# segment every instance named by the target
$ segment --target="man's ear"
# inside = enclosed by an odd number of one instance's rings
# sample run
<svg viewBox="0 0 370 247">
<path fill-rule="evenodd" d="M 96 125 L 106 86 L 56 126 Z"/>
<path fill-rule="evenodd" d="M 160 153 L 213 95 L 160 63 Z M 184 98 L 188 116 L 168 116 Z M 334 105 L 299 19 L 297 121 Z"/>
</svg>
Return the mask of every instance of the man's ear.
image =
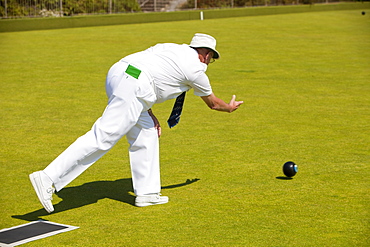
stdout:
<svg viewBox="0 0 370 247">
<path fill-rule="evenodd" d="M 200 62 L 205 63 L 206 59 L 201 53 L 198 53 L 198 55 Z"/>
</svg>

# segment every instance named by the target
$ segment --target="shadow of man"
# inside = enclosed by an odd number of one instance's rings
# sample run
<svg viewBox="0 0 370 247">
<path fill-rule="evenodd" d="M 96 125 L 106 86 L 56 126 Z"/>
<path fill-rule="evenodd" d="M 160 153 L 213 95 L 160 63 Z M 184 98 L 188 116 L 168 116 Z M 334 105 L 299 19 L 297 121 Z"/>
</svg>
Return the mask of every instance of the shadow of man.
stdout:
<svg viewBox="0 0 370 247">
<path fill-rule="evenodd" d="M 120 179 L 113 181 L 97 181 L 86 183 L 82 185 L 73 187 L 67 187 L 55 194 L 62 199 L 64 199 L 54 206 L 54 212 L 52 214 L 70 210 L 91 204 L 96 203 L 98 200 L 107 198 L 111 199 L 132 205 L 134 205 L 135 197 L 133 193 L 132 178 L 127 178 L 125 179 Z M 14 215 L 11 217 L 28 221 L 34 221 L 39 220 L 41 216 L 51 215 L 46 212 L 44 208 L 22 215 Z M 189 179 L 184 183 L 183 183 L 162 187 L 162 189 L 168 189 L 180 187 L 193 183 L 200 179 Z"/>
</svg>

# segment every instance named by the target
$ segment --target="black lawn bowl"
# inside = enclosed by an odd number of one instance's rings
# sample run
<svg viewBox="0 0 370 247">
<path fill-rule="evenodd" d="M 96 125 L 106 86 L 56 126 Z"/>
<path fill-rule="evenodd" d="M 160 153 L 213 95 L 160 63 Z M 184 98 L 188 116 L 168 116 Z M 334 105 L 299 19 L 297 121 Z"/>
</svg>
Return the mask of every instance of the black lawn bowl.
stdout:
<svg viewBox="0 0 370 247">
<path fill-rule="evenodd" d="M 298 167 L 294 162 L 290 161 L 288 162 L 286 162 L 283 166 L 283 172 L 287 177 L 291 177 L 295 176 L 298 171 Z"/>
</svg>

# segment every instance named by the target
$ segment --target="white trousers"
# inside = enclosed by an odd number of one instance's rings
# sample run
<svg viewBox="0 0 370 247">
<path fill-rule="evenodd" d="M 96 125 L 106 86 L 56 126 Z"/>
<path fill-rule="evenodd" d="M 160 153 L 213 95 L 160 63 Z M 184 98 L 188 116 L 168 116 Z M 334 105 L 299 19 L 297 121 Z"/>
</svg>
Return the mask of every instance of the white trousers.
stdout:
<svg viewBox="0 0 370 247">
<path fill-rule="evenodd" d="M 106 83 L 106 91 L 109 99 L 108 104 L 103 114 L 94 124 L 91 130 L 84 135 L 80 137 L 44 169 L 44 172 L 51 178 L 57 191 L 59 191 L 72 181 L 105 154 L 125 135 L 129 143 L 129 153 L 134 191 L 135 195 L 140 195 L 160 192 L 159 144 L 157 131 L 154 127 L 153 121 L 147 111 L 154 103 L 156 99 L 155 93 L 151 84 L 151 80 L 142 72 L 137 80 L 124 72 L 129 64 L 121 61 L 112 66 L 108 73 Z"/>
</svg>

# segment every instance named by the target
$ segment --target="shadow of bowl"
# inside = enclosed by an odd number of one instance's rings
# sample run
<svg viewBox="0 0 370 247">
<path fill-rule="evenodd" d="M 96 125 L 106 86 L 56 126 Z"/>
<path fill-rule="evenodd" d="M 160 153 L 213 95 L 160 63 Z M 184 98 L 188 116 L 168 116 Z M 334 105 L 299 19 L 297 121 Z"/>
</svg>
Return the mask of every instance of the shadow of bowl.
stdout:
<svg viewBox="0 0 370 247">
<path fill-rule="evenodd" d="M 279 176 L 277 177 L 276 178 L 276 179 L 285 180 L 290 180 L 294 179 L 291 177 Z"/>
</svg>

